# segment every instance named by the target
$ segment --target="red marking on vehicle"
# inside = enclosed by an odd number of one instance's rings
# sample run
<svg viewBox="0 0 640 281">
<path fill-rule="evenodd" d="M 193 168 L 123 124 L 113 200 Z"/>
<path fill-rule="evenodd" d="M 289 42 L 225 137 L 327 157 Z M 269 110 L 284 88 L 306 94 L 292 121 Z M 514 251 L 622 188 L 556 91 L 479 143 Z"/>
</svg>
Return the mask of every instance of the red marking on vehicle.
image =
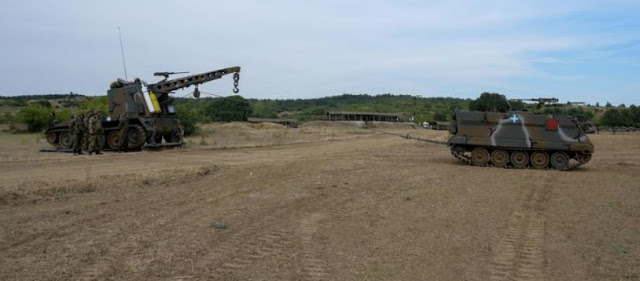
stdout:
<svg viewBox="0 0 640 281">
<path fill-rule="evenodd" d="M 549 130 L 557 131 L 559 126 L 558 120 L 554 118 L 550 118 L 552 119 L 548 119 L 546 123 L 546 129 Z"/>
</svg>

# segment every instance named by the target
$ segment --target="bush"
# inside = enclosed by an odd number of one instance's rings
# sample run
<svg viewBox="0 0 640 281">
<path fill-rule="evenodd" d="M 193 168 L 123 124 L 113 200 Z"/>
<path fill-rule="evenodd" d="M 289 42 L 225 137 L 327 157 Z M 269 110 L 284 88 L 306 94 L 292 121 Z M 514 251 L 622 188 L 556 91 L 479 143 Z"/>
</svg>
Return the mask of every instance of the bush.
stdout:
<svg viewBox="0 0 640 281">
<path fill-rule="evenodd" d="M 87 101 L 83 104 L 82 103 L 81 109 L 86 112 L 86 111 L 94 109 L 102 111 L 103 114 L 108 114 L 107 96 L 100 96 L 98 97 L 87 97 Z"/>
<path fill-rule="evenodd" d="M 278 113 L 277 108 L 277 103 L 276 101 L 266 100 L 262 100 L 264 101 L 259 101 L 255 102 L 252 106 L 253 115 L 252 116 L 260 118 L 277 118 Z"/>
<path fill-rule="evenodd" d="M 11 112 L 5 112 L 4 114 L 0 115 L 0 124 L 4 124 L 14 122 L 14 117 Z"/>
<path fill-rule="evenodd" d="M 248 101 L 238 95 L 233 96 L 222 98 L 217 98 L 212 100 L 204 106 L 206 116 L 212 121 L 221 121 L 225 122 L 238 121 L 246 121 L 248 116 L 252 115 L 252 109 Z"/>
<path fill-rule="evenodd" d="M 493 93 L 483 92 L 479 98 L 469 103 L 469 109 L 475 111 L 505 112 L 509 111 L 509 105 L 505 96 L 497 93 Z"/>
<path fill-rule="evenodd" d="M 40 99 L 38 100 L 34 100 L 29 102 L 29 104 L 33 104 L 34 105 L 43 107 L 47 108 L 51 108 L 52 106 L 52 105 L 48 100 Z"/>
<path fill-rule="evenodd" d="M 198 132 L 198 128 L 196 125 L 200 120 L 198 112 L 198 109 L 192 99 L 188 101 L 176 104 L 176 114 L 180 120 L 180 121 L 184 128 L 184 135 L 187 136 L 195 134 Z"/>
<path fill-rule="evenodd" d="M 39 132 L 53 124 L 53 116 L 51 116 L 52 111 L 51 108 L 47 108 L 42 106 L 33 104 L 29 104 L 26 108 L 21 109 L 17 114 L 17 120 L 26 124 L 29 132 Z"/>
</svg>

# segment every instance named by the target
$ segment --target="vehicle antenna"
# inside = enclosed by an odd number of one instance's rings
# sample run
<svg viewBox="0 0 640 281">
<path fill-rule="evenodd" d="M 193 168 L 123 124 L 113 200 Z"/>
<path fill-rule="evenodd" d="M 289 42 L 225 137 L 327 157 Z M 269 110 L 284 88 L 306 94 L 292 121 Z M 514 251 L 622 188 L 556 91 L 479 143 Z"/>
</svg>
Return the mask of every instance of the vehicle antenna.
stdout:
<svg viewBox="0 0 640 281">
<path fill-rule="evenodd" d="M 125 77 L 125 80 L 128 80 L 126 67 L 125 58 L 123 47 L 121 32 L 121 30 L 119 26 L 118 28 L 120 43 L 121 52 L 123 65 Z"/>
</svg>

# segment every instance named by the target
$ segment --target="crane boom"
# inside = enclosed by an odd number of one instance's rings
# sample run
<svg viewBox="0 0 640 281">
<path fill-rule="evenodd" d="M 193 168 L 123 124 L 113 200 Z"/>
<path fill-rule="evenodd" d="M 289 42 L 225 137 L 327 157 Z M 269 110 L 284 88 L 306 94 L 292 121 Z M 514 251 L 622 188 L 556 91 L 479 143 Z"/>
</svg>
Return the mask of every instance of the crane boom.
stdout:
<svg viewBox="0 0 640 281">
<path fill-rule="evenodd" d="M 241 68 L 238 66 L 234 66 L 236 67 L 231 67 L 193 75 L 183 77 L 169 80 L 164 80 L 157 83 L 148 85 L 149 90 L 151 90 L 157 93 L 163 93 L 167 94 L 175 90 L 185 88 L 194 85 L 196 86 L 203 83 L 218 79 L 225 75 L 233 73 L 238 74 Z"/>
</svg>

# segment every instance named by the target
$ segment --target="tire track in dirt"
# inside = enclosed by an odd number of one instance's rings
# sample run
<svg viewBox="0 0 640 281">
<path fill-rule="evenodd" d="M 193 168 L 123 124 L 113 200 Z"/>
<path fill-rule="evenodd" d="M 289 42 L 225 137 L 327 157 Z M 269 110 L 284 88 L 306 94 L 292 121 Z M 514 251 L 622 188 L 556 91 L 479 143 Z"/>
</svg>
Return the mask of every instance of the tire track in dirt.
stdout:
<svg viewBox="0 0 640 281">
<path fill-rule="evenodd" d="M 251 229 L 241 230 L 232 234 L 217 246 L 215 250 L 198 259 L 203 262 L 196 267 L 216 268 L 206 277 L 221 280 L 240 278 L 243 273 L 256 262 L 262 259 L 269 259 L 295 263 L 297 268 L 287 268 L 291 271 L 298 271 L 303 276 L 296 276 L 302 280 L 328 280 L 330 273 L 326 260 L 318 256 L 319 247 L 314 242 L 316 232 L 329 226 L 323 221 L 327 216 L 320 213 L 314 213 L 307 215 L 290 214 L 291 206 L 278 207 L 266 212 L 271 215 L 267 217 L 255 217 L 247 224 L 255 226 Z M 327 201 L 320 201 L 302 200 L 306 202 L 296 202 L 291 204 L 303 214 L 307 209 L 316 210 L 327 206 Z M 333 215 L 348 216 L 348 210 L 336 210 L 329 213 Z M 300 248 L 291 247 L 300 244 Z M 348 201 L 353 201 L 352 197 Z"/>
<path fill-rule="evenodd" d="M 302 246 L 302 252 L 301 256 L 302 264 L 302 269 L 308 280 L 322 280 L 330 274 L 325 260 L 321 258 L 318 258 L 314 250 L 314 237 L 319 227 L 318 223 L 325 218 L 325 215 L 318 213 L 313 213 L 303 217 L 298 224 L 299 225 L 296 236 L 300 239 Z"/>
<path fill-rule="evenodd" d="M 292 233 L 290 230 L 282 229 L 275 229 L 256 235 L 255 233 L 249 232 L 234 236 L 220 245 L 216 250 L 216 255 L 223 257 L 231 257 L 220 264 L 214 271 L 212 276 L 221 277 L 235 276 L 237 272 L 242 271 L 257 261 L 264 258 L 283 260 L 289 259 L 291 254 L 284 249 L 293 242 L 290 239 Z"/>
<path fill-rule="evenodd" d="M 152 231 L 156 229 L 179 220 L 183 221 L 188 218 L 196 218 L 203 217 L 200 215 L 194 216 L 193 214 L 203 210 L 203 205 L 210 203 L 214 197 L 216 202 L 225 198 L 253 192 L 260 188 L 254 187 L 252 188 L 237 190 L 228 194 L 220 195 L 218 189 L 204 189 L 204 192 L 193 192 L 188 196 L 179 196 L 175 200 L 165 201 L 166 205 L 178 207 L 177 211 L 165 216 L 156 218 L 141 225 L 134 233 L 144 237 L 154 237 L 152 241 L 147 241 L 146 245 L 136 250 L 140 253 L 147 253 L 153 250 L 155 245 L 165 240 L 173 235 L 173 233 L 167 232 L 160 232 Z M 109 267 L 114 264 L 115 259 L 109 259 L 104 257 L 113 257 L 117 259 L 122 253 L 118 251 L 120 245 L 126 242 L 122 240 L 118 240 L 119 242 L 111 246 L 111 250 L 101 255 L 102 258 L 98 260 L 92 260 L 90 265 L 82 267 L 82 276 L 86 279 L 94 279 L 108 274 Z M 276 230 L 267 233 L 260 237 L 265 247 L 261 248 L 262 252 L 271 253 L 279 253 L 284 251 L 275 251 L 274 249 L 281 247 L 281 238 L 286 238 L 288 233 Z M 220 272 L 229 272 L 228 268 L 242 268 L 251 261 L 249 260 L 238 259 L 223 265 L 217 269 Z M 243 243 L 252 246 L 251 242 L 246 243 L 246 238 L 235 238 L 241 240 L 234 240 L 228 243 Z M 224 252 L 232 248 L 230 245 L 222 246 L 217 253 Z M 147 213 L 162 214 L 159 211 L 162 207 L 158 207 L 153 210 L 148 210 Z M 117 235 L 131 235 L 131 233 L 118 232 Z M 114 239 L 110 236 L 107 240 L 111 241 Z M 257 235 L 252 232 L 251 235 Z"/>
<path fill-rule="evenodd" d="M 341 198 L 341 200 L 335 200 L 329 199 L 310 206 L 309 213 L 299 220 L 297 234 L 300 239 L 302 246 L 302 257 L 300 266 L 305 274 L 303 280 L 332 280 L 331 276 L 332 272 L 327 259 L 330 255 L 326 255 L 325 247 L 316 243 L 323 234 L 328 232 L 333 227 L 346 222 L 355 217 L 366 213 L 377 206 L 377 202 L 390 198 L 402 191 L 399 189 L 390 190 L 382 189 L 369 189 L 365 187 L 373 186 L 369 182 L 357 184 L 362 187 L 355 189 L 351 188 L 335 194 L 337 198 Z M 356 173 L 359 168 L 351 169 L 350 173 Z M 320 256 L 323 252 L 325 256 Z"/>
<path fill-rule="evenodd" d="M 248 266 L 261 259 L 268 258 L 289 261 L 298 253 L 283 250 L 288 247 L 297 239 L 291 225 L 281 225 L 282 221 L 294 221 L 298 213 L 288 211 L 288 207 L 275 206 L 249 217 L 249 225 L 254 226 L 235 233 L 225 240 L 215 246 L 215 250 L 204 256 L 196 259 L 205 262 L 193 267 L 209 269 L 215 267 L 214 271 L 206 270 L 211 278 L 228 278 L 244 271 Z M 85 279 L 91 279 L 106 275 L 110 265 L 114 264 L 114 260 L 107 257 L 113 257 L 117 258 L 118 252 L 114 250 L 120 243 L 115 243 L 108 252 L 101 254 L 101 259 L 82 262 L 91 264 L 83 269 L 82 274 Z M 216 197 L 214 190 L 210 196 L 199 193 L 179 201 L 188 202 L 191 207 L 164 218 L 159 218 L 167 224 L 180 218 L 193 217 L 201 217 L 201 215 L 193 216 L 192 213 L 197 213 L 202 207 L 202 200 L 210 201 L 211 196 Z M 312 199 L 302 198 L 286 204 L 291 208 L 299 209 L 303 206 L 313 206 Z M 165 234 L 156 234 L 154 240 L 139 251 L 143 253 L 153 247 L 158 241 L 162 241 Z M 151 224 L 147 223 L 136 229 L 135 233 L 151 232 L 159 223 Z M 232 196 L 237 196 L 243 193 L 255 191 L 259 188 L 256 188 L 233 193 Z M 168 204 L 172 206 L 186 206 L 180 202 Z M 321 267 L 309 271 L 314 272 L 323 271 Z M 271 214 L 265 218 L 264 214 Z"/>
<path fill-rule="evenodd" d="M 514 280 L 518 281 L 533 280 L 541 280 L 545 279 L 545 256 L 544 252 L 545 236 L 545 204 L 549 199 L 551 191 L 551 187 L 546 178 L 541 180 L 542 184 L 526 191 L 524 201 L 520 209 L 513 213 L 507 227 L 502 236 L 497 239 L 492 250 L 494 254 L 492 262 L 489 263 L 491 280 Z"/>
<path fill-rule="evenodd" d="M 282 225 L 281 222 L 290 220 L 287 216 L 287 209 L 280 206 L 276 206 L 250 217 L 244 224 L 250 227 L 240 229 L 234 232 L 230 230 L 220 233 L 216 244 L 211 246 L 212 250 L 197 257 L 198 262 L 194 267 L 203 269 L 206 278 L 217 280 L 235 280 L 252 265 L 261 259 L 275 259 L 285 261 L 291 260 L 294 254 L 287 250 L 293 242 L 294 231 L 287 225 Z M 266 218 L 263 214 L 269 214 Z"/>
<path fill-rule="evenodd" d="M 301 280 L 331 280 L 331 270 L 326 257 L 322 255 L 325 251 L 323 245 L 316 243 L 319 237 L 331 227 L 346 221 L 376 206 L 375 201 L 394 196 L 397 192 L 391 191 L 366 189 L 369 183 L 360 184 L 361 188 L 347 188 L 335 191 L 331 196 L 321 196 L 322 191 L 316 191 L 308 196 L 267 210 L 250 218 L 246 225 L 252 225 L 252 229 L 243 229 L 229 235 L 225 240 L 219 243 L 214 250 L 196 259 L 202 261 L 195 267 L 208 269 L 216 268 L 206 277 L 216 279 L 236 279 L 244 277 L 253 265 L 259 260 L 268 259 L 286 264 L 295 264 L 295 268 L 280 269 L 292 272 L 297 272 L 296 279 Z M 336 174 L 327 176 L 327 181 L 334 181 L 334 177 L 340 177 Z"/>
<path fill-rule="evenodd" d="M 116 262 L 122 253 L 117 250 L 121 250 L 121 245 L 128 242 L 126 237 L 120 237 L 120 239 L 114 239 L 119 236 L 131 236 L 132 233 L 124 231 L 118 231 L 111 234 L 102 239 L 111 242 L 110 247 L 102 252 L 100 256 L 92 256 L 91 258 L 83 260 L 76 268 L 77 275 L 73 275 L 82 280 L 95 280 L 108 274 L 109 271 Z M 134 233 L 140 233 L 149 232 L 153 229 L 157 228 L 162 225 L 171 223 L 198 209 L 195 207 L 185 208 L 170 215 L 160 217 L 153 221 L 148 221 L 142 224 L 136 229 Z M 144 243 L 146 244 L 138 249 L 141 251 L 147 249 L 153 246 L 153 243 Z M 119 242 L 113 243 L 114 240 Z"/>
<path fill-rule="evenodd" d="M 287 253 L 283 248 L 287 246 L 292 232 L 284 229 L 267 230 L 270 225 L 275 225 L 276 221 L 281 219 L 286 214 L 282 212 L 269 219 L 261 217 L 252 217 L 249 224 L 255 227 L 240 231 L 241 235 L 233 235 L 222 243 L 218 243 L 215 251 L 210 251 L 211 255 L 226 257 L 231 257 L 222 263 L 218 263 L 213 271 L 215 274 L 207 277 L 213 278 L 228 277 L 235 271 L 241 270 L 256 260 L 269 256 L 283 256 Z M 169 205 L 178 208 L 176 212 L 155 219 L 154 223 L 147 223 L 138 228 L 132 233 L 119 233 L 119 235 L 129 235 L 134 234 L 140 237 L 154 237 L 147 242 L 136 250 L 136 254 L 147 255 L 152 254 L 156 246 L 173 237 L 174 232 L 156 231 L 165 225 L 169 225 L 179 220 L 183 223 L 192 225 L 202 223 L 199 219 L 206 216 L 207 211 L 202 207 L 215 201 L 220 201 L 228 197 L 235 197 L 257 191 L 260 187 L 254 187 L 234 191 L 228 194 L 220 195 L 219 190 L 211 189 L 206 192 L 200 192 L 189 197 L 171 201 Z M 125 242 L 119 242 L 114 244 L 108 252 L 102 253 L 100 260 L 92 260 L 90 265 L 82 268 L 83 279 L 94 279 L 110 275 L 109 268 L 116 264 L 116 259 L 128 249 L 121 249 L 120 245 Z M 278 214 L 277 206 L 262 212 L 271 214 Z M 196 262 L 191 266 L 195 268 L 208 267 Z M 196 260 L 207 261 L 210 256 Z M 109 238 L 110 242 L 115 239 Z M 162 212 L 152 212 L 157 214 Z M 127 261 L 131 261 L 130 257 Z"/>
</svg>

